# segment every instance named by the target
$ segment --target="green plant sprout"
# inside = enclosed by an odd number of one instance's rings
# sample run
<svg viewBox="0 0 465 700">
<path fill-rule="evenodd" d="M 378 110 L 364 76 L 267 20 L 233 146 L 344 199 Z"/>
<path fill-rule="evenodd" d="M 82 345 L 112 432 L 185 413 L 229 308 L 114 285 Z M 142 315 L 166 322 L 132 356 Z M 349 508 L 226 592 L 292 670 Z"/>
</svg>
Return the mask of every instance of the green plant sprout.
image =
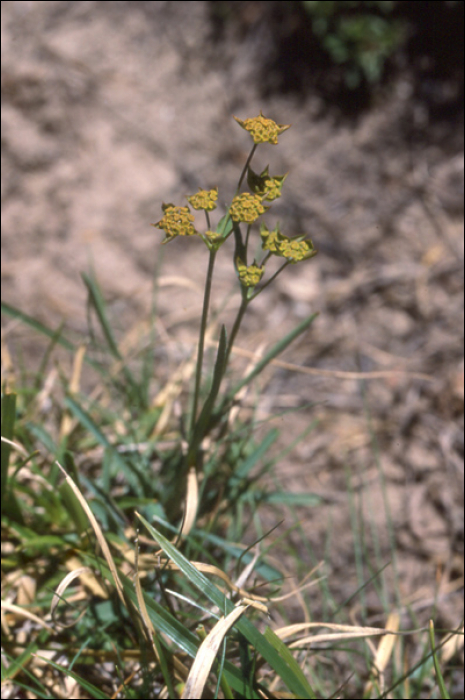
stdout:
<svg viewBox="0 0 465 700">
<path fill-rule="evenodd" d="M 240 176 L 235 194 L 225 214 L 213 231 L 209 214 L 217 207 L 218 189 L 202 190 L 186 198 L 193 209 L 205 211 L 206 231 L 197 231 L 194 225 L 194 217 L 189 206 L 162 205 L 163 217 L 152 225 L 164 231 L 165 237 L 162 243 L 167 243 L 179 236 L 197 236 L 203 240 L 209 251 L 209 258 L 199 335 L 193 399 L 187 456 L 187 468 L 198 467 L 200 460 L 199 452 L 202 441 L 214 425 L 229 412 L 230 402 L 224 400 L 215 414 L 221 382 L 226 372 L 230 356 L 236 337 L 249 304 L 288 266 L 314 257 L 318 253 L 311 240 L 304 235 L 289 237 L 280 232 L 279 223 L 271 232 L 263 222 L 260 226 L 260 236 L 264 255 L 261 261 L 249 261 L 249 251 L 252 227 L 270 208 L 270 203 L 279 198 L 287 175 L 275 176 L 270 175 L 268 166 L 259 174 L 255 173 L 250 166 L 257 147 L 262 143 L 278 144 L 278 137 L 291 126 L 279 124 L 267 118 L 260 112 L 259 116 L 243 120 L 234 117 L 237 123 L 250 134 L 253 140 L 253 145 Z M 232 234 L 235 240 L 234 263 L 242 297 L 241 303 L 228 338 L 224 326 L 222 327 L 212 386 L 202 409 L 199 414 L 199 404 L 201 391 L 203 358 L 215 259 L 220 248 Z M 266 264 L 273 255 L 284 259 L 282 266 L 263 283 Z M 245 177 L 249 191 L 241 191 Z M 310 325 L 313 315 L 303 330 Z"/>
</svg>

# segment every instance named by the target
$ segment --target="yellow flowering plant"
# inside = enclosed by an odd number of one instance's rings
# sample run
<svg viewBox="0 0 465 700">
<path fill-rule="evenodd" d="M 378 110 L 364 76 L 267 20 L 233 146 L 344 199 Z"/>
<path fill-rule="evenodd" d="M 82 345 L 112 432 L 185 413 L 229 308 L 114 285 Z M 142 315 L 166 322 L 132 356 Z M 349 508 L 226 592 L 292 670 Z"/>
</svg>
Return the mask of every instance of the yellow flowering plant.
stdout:
<svg viewBox="0 0 465 700">
<path fill-rule="evenodd" d="M 187 198 L 192 207 L 197 210 L 211 211 L 218 207 L 216 203 L 218 198 L 218 188 L 215 188 L 208 191 L 200 189 L 198 193 Z"/>
<path fill-rule="evenodd" d="M 217 208 L 219 195 L 217 187 L 207 190 L 201 189 L 195 194 L 186 196 L 190 206 L 162 205 L 164 215 L 161 220 L 152 225 L 164 231 L 165 237 L 162 243 L 166 243 L 179 236 L 192 236 L 201 238 L 209 250 L 209 260 L 205 285 L 203 308 L 200 326 L 195 379 L 186 464 L 187 470 L 201 463 L 201 444 L 206 435 L 228 414 L 234 393 L 228 392 L 220 400 L 219 390 L 228 365 L 230 354 L 245 313 L 250 303 L 290 264 L 296 264 L 313 257 L 317 252 L 311 240 L 304 236 L 290 237 L 282 234 L 278 224 L 271 232 L 262 221 L 260 228 L 260 236 L 264 255 L 261 261 L 248 262 L 248 251 L 254 224 L 270 209 L 272 202 L 281 196 L 286 175 L 270 175 L 268 165 L 258 174 L 252 170 L 250 164 L 258 146 L 266 143 L 277 145 L 279 136 L 291 126 L 278 124 L 261 113 L 256 117 L 243 120 L 234 117 L 237 123 L 252 136 L 253 145 L 240 176 L 235 193 L 224 215 L 213 229 L 209 214 Z M 204 348 L 215 259 L 220 248 L 232 234 L 235 241 L 233 261 L 238 279 L 242 299 L 240 307 L 228 337 L 224 325 L 222 329 L 212 385 L 202 408 L 199 413 Z M 313 319 L 314 314 L 281 341 L 275 354 L 279 354 L 294 338 L 308 327 Z M 282 257 L 284 261 L 281 267 L 265 281 L 266 264 L 272 256 Z M 206 223 L 205 231 L 198 230 L 194 224 L 194 216 L 190 208 L 204 212 Z M 244 179 L 250 191 L 242 191 Z M 273 356 L 269 356 L 262 368 L 271 360 Z"/>
<path fill-rule="evenodd" d="M 250 118 L 243 121 L 236 117 L 234 118 L 240 126 L 250 133 L 254 141 L 254 144 L 264 143 L 268 142 L 274 145 L 278 144 L 278 136 L 288 129 L 289 129 L 291 125 L 283 125 L 275 123 L 273 120 L 265 118 L 261 111 L 260 112 L 259 116 L 254 118 Z"/>
<path fill-rule="evenodd" d="M 293 238 L 283 235 L 280 231 L 278 223 L 273 231 L 269 231 L 265 224 L 261 223 L 260 232 L 262 240 L 262 248 L 277 256 L 286 258 L 289 262 L 294 264 L 301 261 L 315 256 L 317 252 L 311 240 L 304 237 L 306 236 L 298 236 Z"/>
<path fill-rule="evenodd" d="M 175 237 L 179 235 L 184 236 L 189 236 L 198 234 L 193 224 L 194 218 L 188 207 L 173 206 L 173 204 L 163 204 L 162 208 L 164 215 L 160 221 L 153 225 L 165 231 L 165 238 L 161 243 L 167 243 Z"/>
<path fill-rule="evenodd" d="M 281 192 L 287 173 L 282 176 L 270 176 L 268 171 L 270 166 L 268 166 L 258 175 L 249 166 L 247 176 L 247 183 L 252 192 L 261 196 L 266 201 L 273 201 L 281 196 Z"/>
</svg>

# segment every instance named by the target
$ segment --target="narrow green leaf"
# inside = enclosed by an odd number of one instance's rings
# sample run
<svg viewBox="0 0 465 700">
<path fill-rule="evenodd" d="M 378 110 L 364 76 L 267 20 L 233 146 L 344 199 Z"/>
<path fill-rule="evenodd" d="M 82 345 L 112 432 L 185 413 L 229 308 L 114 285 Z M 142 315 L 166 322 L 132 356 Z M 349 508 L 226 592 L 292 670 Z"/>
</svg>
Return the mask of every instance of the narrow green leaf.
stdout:
<svg viewBox="0 0 465 700">
<path fill-rule="evenodd" d="M 12 446 L 2 440 L 1 445 L 1 514 L 6 515 L 11 519 L 19 523 L 24 523 L 22 513 L 14 492 L 11 487 L 11 483 L 8 483 L 8 468 Z M 14 434 L 14 426 L 16 418 L 16 393 L 4 393 L 1 398 L 1 435 L 9 440 L 13 440 Z M 8 491 L 8 498 L 5 498 Z"/>
<path fill-rule="evenodd" d="M 55 342 L 62 347 L 74 353 L 77 349 L 76 345 L 67 339 L 61 336 L 56 339 L 56 331 L 49 328 L 29 315 L 10 305 L 3 302 L 1 302 L 1 312 L 20 321 L 31 328 Z M 91 366 L 102 375 L 103 371 L 100 364 L 85 355 L 84 361 Z"/>
<path fill-rule="evenodd" d="M 64 677 L 72 677 L 93 699 L 100 700 L 109 700 L 110 696 L 108 696 L 97 687 L 68 668 L 58 664 L 49 659 L 48 659 L 37 654 L 37 657 L 57 670 L 63 673 Z"/>
<path fill-rule="evenodd" d="M 437 650 L 435 646 L 434 631 L 434 624 L 432 620 L 430 620 L 429 625 L 429 638 L 431 647 L 437 681 L 439 688 L 440 693 L 440 697 L 444 700 L 450 700 L 450 696 L 445 685 L 444 679 L 441 670 L 437 654 Z"/>
<path fill-rule="evenodd" d="M 306 698 L 317 698 L 312 688 L 309 684 L 305 676 L 291 652 L 281 639 L 268 627 L 265 631 L 264 635 L 267 640 L 276 650 L 288 665 L 295 676 L 306 689 L 307 693 Z"/>
<path fill-rule="evenodd" d="M 233 224 L 228 209 L 228 211 L 220 220 L 217 227 L 216 232 L 225 238 L 230 234 L 233 228 Z"/>
<path fill-rule="evenodd" d="M 235 470 L 231 478 L 232 481 L 245 478 L 254 467 L 266 453 L 279 436 L 279 430 L 273 427 L 265 436 L 261 443 L 256 448 Z"/>
<path fill-rule="evenodd" d="M 31 642 L 26 649 L 16 657 L 12 659 L 8 666 L 4 665 L 2 660 L 2 684 L 10 679 L 14 679 L 19 672 L 29 665 L 30 656 L 35 653 L 39 647 L 36 642 Z"/>
<path fill-rule="evenodd" d="M 273 347 L 257 364 L 250 373 L 237 384 L 228 394 L 227 400 L 231 400 L 236 395 L 239 390 L 248 384 L 274 359 L 278 356 L 298 337 L 308 329 L 318 315 L 318 313 L 314 313 L 305 319 Z"/>
<path fill-rule="evenodd" d="M 286 505 L 290 507 L 294 507 L 298 506 L 305 507 L 313 507 L 322 503 L 322 498 L 316 494 L 310 493 L 311 492 L 305 493 L 289 492 L 283 491 L 285 492 L 274 492 L 266 494 L 263 494 L 263 501 L 272 504 L 279 504 Z"/>
<path fill-rule="evenodd" d="M 62 482 L 58 488 L 61 496 L 63 500 L 63 504 L 72 521 L 73 521 L 76 533 L 80 534 L 84 532 L 88 529 L 88 519 L 80 503 L 68 482 Z"/>
<path fill-rule="evenodd" d="M 141 395 L 140 388 L 126 364 L 124 359 L 120 352 L 107 316 L 105 302 L 97 281 L 84 273 L 82 273 L 82 278 L 88 290 L 90 301 L 96 313 L 103 333 L 111 353 L 114 357 L 122 363 L 122 371 L 132 391 L 134 397 L 139 399 Z"/>
<path fill-rule="evenodd" d="M 123 358 L 119 350 L 106 314 L 105 303 L 99 287 L 97 281 L 86 274 L 82 272 L 82 278 L 88 290 L 90 300 L 93 307 L 96 312 L 99 322 L 110 350 L 114 357 L 119 360 L 123 361 Z"/>
<path fill-rule="evenodd" d="M 165 639 L 165 637 L 175 644 L 177 648 L 183 651 L 192 658 L 196 656 L 200 643 L 199 638 L 189 631 L 185 624 L 180 622 L 166 609 L 150 596 L 143 592 L 147 611 L 156 632 L 160 633 L 159 640 L 171 654 L 172 650 Z M 240 670 L 226 660 L 224 668 L 225 675 L 230 686 L 240 694 L 244 685 Z M 119 572 L 125 595 L 137 607 L 137 598 L 133 583 L 125 576 Z M 105 561 L 99 557 L 97 569 L 111 582 L 112 577 Z M 96 567 L 96 558 L 87 556 L 83 557 L 90 565 Z"/>
<path fill-rule="evenodd" d="M 54 341 L 56 331 L 50 329 L 32 317 L 16 308 L 2 301 L 1 308 L 2 313 L 21 321 L 30 327 Z M 57 342 L 63 347 L 71 351 L 75 351 L 76 349 L 75 345 L 63 337 L 60 337 Z"/>
<path fill-rule="evenodd" d="M 189 452 L 189 463 L 193 463 L 191 459 L 195 460 L 195 455 L 200 444 L 206 432 L 220 387 L 221 381 L 224 375 L 225 368 L 227 340 L 225 326 L 222 324 L 216 360 L 211 389 L 203 407 L 194 429 L 191 446 Z"/>
<path fill-rule="evenodd" d="M 13 440 L 15 419 L 16 417 L 16 394 L 10 393 L 8 394 L 2 394 L 1 401 L 1 436 L 9 440 Z M 3 513 L 3 506 L 4 498 L 8 484 L 8 469 L 11 450 L 11 445 L 2 441 L 1 444 L 1 509 Z"/>
<path fill-rule="evenodd" d="M 80 422 L 94 437 L 111 455 L 112 460 L 121 468 L 130 484 L 139 496 L 143 496 L 151 493 L 152 488 L 146 476 L 138 469 L 134 465 L 131 461 L 123 458 L 85 410 L 74 398 L 69 395 L 65 397 L 65 404 Z"/>
<path fill-rule="evenodd" d="M 289 666 L 270 643 L 244 615 L 240 620 L 236 622 L 235 626 L 246 638 L 249 642 L 263 657 L 271 666 L 297 698 L 308 698 L 308 684 L 303 685 Z M 154 538 L 167 555 L 180 569 L 192 584 L 196 587 L 226 614 L 234 609 L 233 603 L 213 584 L 186 559 L 167 539 L 147 522 L 140 514 L 139 517 Z M 311 698 L 315 697 L 312 693 Z"/>
</svg>

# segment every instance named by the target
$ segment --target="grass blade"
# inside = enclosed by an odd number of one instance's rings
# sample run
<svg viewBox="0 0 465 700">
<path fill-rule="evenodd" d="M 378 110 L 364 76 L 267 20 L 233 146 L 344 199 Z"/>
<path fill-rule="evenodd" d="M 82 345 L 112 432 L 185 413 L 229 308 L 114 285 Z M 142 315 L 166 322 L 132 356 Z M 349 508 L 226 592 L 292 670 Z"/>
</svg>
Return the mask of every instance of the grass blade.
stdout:
<svg viewBox="0 0 465 700">
<path fill-rule="evenodd" d="M 305 319 L 273 347 L 257 364 L 252 371 L 235 386 L 228 394 L 227 399 L 230 400 L 236 395 L 238 391 L 248 384 L 274 359 L 278 356 L 298 337 L 307 330 L 319 313 L 314 313 Z"/>
<path fill-rule="evenodd" d="M 59 671 L 63 673 L 64 677 L 72 677 L 93 699 L 100 700 L 109 700 L 110 697 L 101 691 L 97 687 L 68 668 L 65 667 L 56 663 L 51 660 L 36 654 L 37 658 Z"/>
<path fill-rule="evenodd" d="M 434 633 L 434 624 L 433 620 L 430 620 L 429 625 L 429 638 L 432 651 L 433 658 L 436 677 L 440 693 L 440 697 L 444 700 L 450 700 L 450 696 L 446 688 L 443 676 L 441 671 L 436 648 L 435 644 Z"/>
<path fill-rule="evenodd" d="M 50 329 L 38 321 L 27 314 L 4 302 L 1 302 L 1 312 L 22 322 L 26 325 L 30 327 L 54 341 L 56 332 Z M 62 337 L 60 337 L 56 342 L 63 347 L 71 351 L 77 350 L 73 343 Z"/>
<path fill-rule="evenodd" d="M 74 353 L 77 353 L 77 346 L 67 339 L 62 336 L 57 337 L 57 330 L 52 330 L 32 317 L 16 308 L 4 302 L 1 302 L 1 312 L 24 323 L 24 324 L 48 338 L 54 343 Z M 100 365 L 86 355 L 84 361 L 102 375 L 102 369 Z"/>
<path fill-rule="evenodd" d="M 299 678 L 301 683 L 307 690 L 308 695 L 305 697 L 314 698 L 316 697 L 304 674 L 288 648 L 280 638 L 269 628 L 267 628 L 264 635 L 280 655 L 286 662 L 292 670 L 296 678 Z"/>
<path fill-rule="evenodd" d="M 248 641 L 263 657 L 280 677 L 292 693 L 298 698 L 308 698 L 308 684 L 304 685 L 294 672 L 271 644 L 247 618 L 244 617 L 236 622 L 236 627 L 245 637 Z M 141 515 L 137 515 L 166 554 L 179 568 L 193 585 L 197 587 L 212 602 L 227 614 L 231 612 L 235 607 L 231 601 L 184 557 L 167 539 L 147 522 Z M 313 692 L 310 697 L 315 698 Z"/>
<path fill-rule="evenodd" d="M 12 445 L 2 440 L 1 445 L 1 510 L 2 516 L 7 515 L 13 520 L 19 523 L 23 523 L 22 513 L 14 493 L 10 487 L 12 485 L 8 483 L 8 468 Z M 8 394 L 3 394 L 1 400 L 1 437 L 11 441 L 13 439 L 16 416 L 16 394 L 12 393 Z M 8 499 L 4 499 L 8 490 Z"/>
<path fill-rule="evenodd" d="M 132 463 L 130 459 L 124 459 L 111 443 L 102 431 L 96 424 L 91 417 L 79 403 L 68 394 L 65 398 L 65 404 L 79 421 L 94 437 L 98 443 L 108 450 L 111 455 L 112 460 L 119 466 L 124 473 L 129 483 L 135 491 L 141 497 L 152 493 L 152 486 L 149 482 L 147 477 Z"/>
<path fill-rule="evenodd" d="M 1 402 L 1 436 L 9 440 L 13 440 L 16 406 L 16 394 L 11 393 L 2 395 Z M 3 504 L 8 482 L 8 468 L 11 449 L 11 444 L 1 441 L 1 509 L 3 513 Z"/>
<path fill-rule="evenodd" d="M 276 441 L 279 436 L 279 430 L 273 427 L 265 436 L 261 443 L 256 448 L 242 463 L 237 469 L 235 469 L 231 479 L 235 482 L 245 478 L 259 461 L 265 456 L 272 444 Z"/>
<path fill-rule="evenodd" d="M 84 273 L 81 274 L 89 294 L 90 301 L 97 315 L 98 320 L 111 354 L 122 364 L 122 370 L 126 380 L 130 388 L 134 398 L 141 399 L 143 393 L 127 366 L 123 357 L 120 352 L 107 316 L 105 303 L 99 287 L 97 281 Z"/>
</svg>

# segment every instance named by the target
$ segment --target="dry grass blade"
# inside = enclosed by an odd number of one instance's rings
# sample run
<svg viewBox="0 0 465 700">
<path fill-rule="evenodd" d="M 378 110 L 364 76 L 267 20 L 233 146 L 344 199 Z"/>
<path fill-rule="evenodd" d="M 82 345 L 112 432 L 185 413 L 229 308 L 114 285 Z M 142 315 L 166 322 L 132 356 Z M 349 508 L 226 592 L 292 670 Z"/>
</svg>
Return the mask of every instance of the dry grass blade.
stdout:
<svg viewBox="0 0 465 700">
<path fill-rule="evenodd" d="M 153 637 L 157 634 L 152 623 L 147 610 L 140 582 L 139 569 L 139 558 L 138 531 L 137 536 L 135 550 L 135 585 L 136 595 L 139 607 L 139 611 L 146 636 L 151 647 L 155 658 L 158 663 L 162 662 Z M 178 679 L 183 682 L 188 675 L 188 669 L 175 654 L 172 658 L 173 669 Z"/>
<path fill-rule="evenodd" d="M 275 634 L 281 639 L 283 640 L 306 629 L 320 627 L 329 629 L 344 633 L 359 633 L 360 631 L 372 633 L 374 635 L 383 634 L 387 633 L 385 628 L 368 627 L 322 622 L 307 622 L 305 623 L 298 623 L 283 627 L 278 630 L 275 630 Z"/>
<path fill-rule="evenodd" d="M 175 402 L 181 393 L 183 387 L 193 374 L 195 363 L 195 358 L 191 358 L 182 364 L 159 393 L 157 395 L 153 401 L 153 407 L 163 407 L 160 416 L 152 432 L 152 437 L 161 435 L 165 430 L 170 420 Z"/>
<path fill-rule="evenodd" d="M 359 628 L 358 631 L 348 632 L 320 634 L 311 635 L 302 638 L 289 644 L 289 649 L 299 648 L 304 645 L 325 643 L 328 642 L 336 642 L 345 641 L 353 639 L 361 639 L 388 634 L 395 634 L 382 629 L 383 630 L 374 631 L 370 628 Z"/>
<path fill-rule="evenodd" d="M 364 372 L 339 370 L 330 370 L 303 366 L 277 359 L 274 359 L 269 362 L 270 366 L 274 366 L 294 372 L 308 375 L 317 376 L 347 380 L 362 379 L 370 380 L 394 377 L 401 375 L 405 375 L 411 378 L 419 379 L 427 381 L 434 381 L 434 377 L 428 374 L 402 369 L 377 370 Z M 251 351 L 234 345 L 231 353 L 244 357 L 254 359 L 260 351 Z M 212 340 L 210 344 L 214 344 Z"/>
<path fill-rule="evenodd" d="M 202 643 L 199 649 L 191 669 L 181 698 L 186 700 L 191 699 L 201 698 L 203 693 L 204 687 L 219 648 L 227 633 L 234 624 L 248 607 L 247 605 L 239 605 L 225 617 L 221 618 Z"/>
<path fill-rule="evenodd" d="M 77 486 L 58 461 L 56 463 L 62 472 L 85 512 L 93 528 L 99 544 L 113 576 L 116 588 L 119 596 L 124 606 L 126 606 L 126 601 L 122 584 L 117 572 L 116 566 L 107 543 L 104 537 L 100 527 L 96 519 L 82 494 Z"/>
<path fill-rule="evenodd" d="M 190 564 L 196 568 L 199 572 L 211 574 L 220 578 L 221 578 L 230 590 L 238 594 L 242 597 L 247 597 L 259 602 L 267 602 L 268 598 L 266 597 L 254 595 L 238 587 L 227 575 L 227 574 L 217 567 L 213 565 L 207 564 L 200 562 L 191 561 Z M 179 567 L 174 562 L 171 561 L 162 563 L 163 568 L 174 570 L 179 570 Z"/>
<path fill-rule="evenodd" d="M 3 442 L 9 445 L 15 449 L 22 454 L 27 456 L 29 454 L 28 453 L 24 447 L 18 443 L 11 440 L 3 436 L 1 436 L 1 442 Z"/>
<path fill-rule="evenodd" d="M 67 587 L 77 578 L 86 573 L 88 574 L 92 574 L 91 568 L 83 566 L 68 573 L 60 583 L 56 590 L 52 599 L 51 608 L 51 615 L 54 622 L 64 628 L 72 627 L 82 618 L 86 611 L 82 610 L 78 617 L 71 623 L 67 624 L 59 622 L 55 618 L 56 610 L 59 603 L 63 598 L 63 595 Z"/>
<path fill-rule="evenodd" d="M 363 638 L 383 635 L 396 634 L 398 633 L 388 629 L 380 628 L 345 625 L 333 623 L 312 622 L 301 623 L 283 627 L 275 631 L 276 635 L 283 640 L 306 629 L 321 627 L 334 630 L 334 632 L 323 634 L 316 634 L 305 637 L 291 643 L 288 648 L 294 648 L 307 644 Z"/>
<path fill-rule="evenodd" d="M 396 636 L 389 635 L 384 637 L 380 642 L 376 651 L 372 665 L 372 677 L 379 679 L 380 687 L 384 689 L 384 673 L 386 669 L 396 641 Z M 399 631 L 400 617 L 397 613 L 391 613 L 386 623 L 386 631 L 395 633 Z M 364 697 L 369 697 L 373 688 L 373 684 L 370 680 L 366 685 L 364 693 Z"/>
<path fill-rule="evenodd" d="M 459 650 L 463 648 L 464 644 L 464 627 L 462 626 L 461 630 L 455 633 L 451 634 L 445 643 L 441 646 L 440 653 L 440 658 L 443 665 L 447 664 L 455 654 L 457 654 Z"/>
<path fill-rule="evenodd" d="M 189 472 L 187 480 L 187 489 L 185 514 L 180 535 L 184 536 L 188 535 L 195 523 L 198 509 L 198 495 L 199 497 L 197 475 L 195 467 L 192 467 Z"/>
<path fill-rule="evenodd" d="M 153 636 L 155 631 L 147 611 L 140 583 L 139 568 L 139 546 L 138 541 L 136 541 L 135 548 L 135 589 L 141 617 L 147 638 L 153 651 L 155 659 L 159 662 L 160 660 L 159 655 L 153 640 Z"/>
<path fill-rule="evenodd" d="M 24 609 L 21 607 L 11 603 L 1 600 L 1 607 L 2 612 L 8 612 L 24 617 L 41 626 L 51 633 L 54 633 L 54 629 L 50 625 L 40 618 L 34 614 L 29 611 Z"/>
<path fill-rule="evenodd" d="M 256 551 L 253 557 L 243 570 L 237 579 L 235 584 L 239 589 L 243 589 L 255 566 L 260 556 L 260 552 L 256 546 Z"/>
<path fill-rule="evenodd" d="M 76 395 L 80 388 L 80 382 L 86 350 L 85 344 L 78 347 L 73 360 L 73 365 L 71 378 L 69 386 L 69 392 Z M 69 435 L 72 431 L 77 423 L 76 419 L 71 416 L 69 412 L 64 412 L 60 428 L 60 439 L 61 439 Z"/>
</svg>

